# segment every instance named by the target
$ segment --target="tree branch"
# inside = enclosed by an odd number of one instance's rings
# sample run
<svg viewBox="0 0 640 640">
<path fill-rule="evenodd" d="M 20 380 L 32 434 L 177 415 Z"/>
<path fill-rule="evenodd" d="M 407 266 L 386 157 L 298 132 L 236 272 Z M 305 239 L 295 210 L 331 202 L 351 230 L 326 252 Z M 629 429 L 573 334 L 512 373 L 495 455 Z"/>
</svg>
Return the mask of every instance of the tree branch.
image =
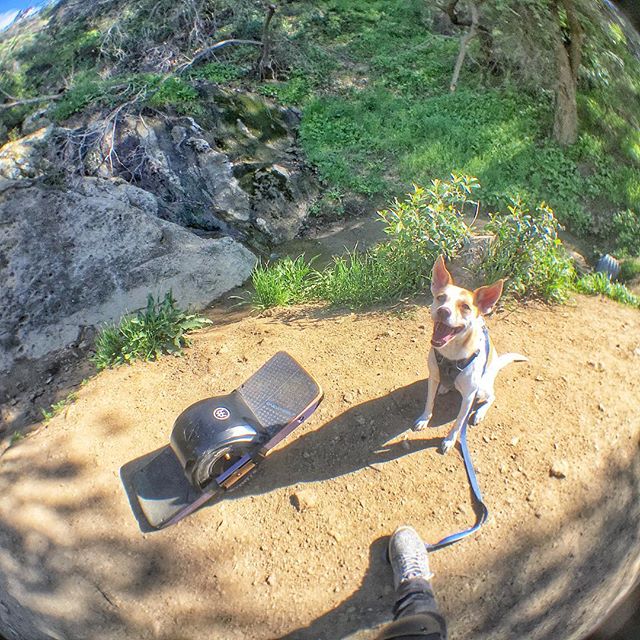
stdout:
<svg viewBox="0 0 640 640">
<path fill-rule="evenodd" d="M 58 100 L 62 98 L 64 94 L 57 94 L 53 95 L 48 95 L 31 98 L 27 99 L 15 100 L 13 102 L 0 104 L 0 110 L 2 110 L 24 105 L 53 100 Z"/>
<path fill-rule="evenodd" d="M 262 52 L 257 64 L 257 74 L 259 79 L 263 80 L 266 76 L 265 70 L 269 67 L 269 61 L 271 45 L 269 27 L 276 9 L 275 4 L 269 4 L 268 10 L 263 27 L 262 42 Z"/>
<path fill-rule="evenodd" d="M 253 45 L 262 47 L 263 43 L 259 41 L 242 39 L 228 39 L 219 42 L 205 49 L 199 53 L 188 63 L 181 66 L 176 70 L 176 74 L 180 74 L 197 64 L 208 58 L 216 51 L 225 47 L 233 45 Z"/>
</svg>

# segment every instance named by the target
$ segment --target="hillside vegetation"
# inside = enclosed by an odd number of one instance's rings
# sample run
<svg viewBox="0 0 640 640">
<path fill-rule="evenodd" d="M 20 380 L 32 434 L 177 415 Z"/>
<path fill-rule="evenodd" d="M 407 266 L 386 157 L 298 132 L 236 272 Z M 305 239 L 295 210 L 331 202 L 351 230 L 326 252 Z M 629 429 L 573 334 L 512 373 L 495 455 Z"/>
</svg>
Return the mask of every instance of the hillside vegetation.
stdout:
<svg viewBox="0 0 640 640">
<path fill-rule="evenodd" d="M 12 27 L 0 38 L 0 141 L 19 138 L 24 119 L 45 116 L 74 130 L 91 131 L 100 153 L 107 153 L 110 135 L 124 114 L 177 113 L 199 119 L 207 117 L 199 93 L 206 82 L 249 89 L 303 110 L 299 141 L 324 182 L 324 192 L 314 206 L 316 216 L 333 219 L 361 208 L 362 197 L 372 198 L 375 206 L 409 190 L 411 183 L 424 185 L 453 173 L 476 176 L 483 185 L 482 212 L 504 210 L 516 194 L 535 208 L 542 200 L 552 207 L 560 221 L 585 240 L 589 249 L 633 256 L 640 254 L 640 68 L 627 27 L 596 0 L 545 1 L 492 0 L 480 3 L 450 2 L 443 9 L 419 0 L 326 0 L 282 3 L 272 8 L 251 0 L 125 1 L 90 3 L 66 0 L 44 10 L 32 20 Z M 575 115 L 561 102 L 571 93 L 572 73 L 575 78 Z M 466 47 L 458 78 L 452 79 L 463 36 Z"/>
</svg>

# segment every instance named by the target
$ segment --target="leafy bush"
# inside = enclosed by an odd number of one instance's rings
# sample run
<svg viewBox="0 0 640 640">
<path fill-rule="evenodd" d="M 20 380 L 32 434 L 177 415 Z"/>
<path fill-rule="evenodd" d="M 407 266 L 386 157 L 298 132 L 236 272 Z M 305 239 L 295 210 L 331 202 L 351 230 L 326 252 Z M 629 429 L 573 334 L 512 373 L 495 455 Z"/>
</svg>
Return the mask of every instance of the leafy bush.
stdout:
<svg viewBox="0 0 640 640">
<path fill-rule="evenodd" d="M 315 272 L 311 266 L 311 262 L 306 262 L 303 254 L 294 259 L 288 257 L 273 263 L 257 264 L 252 274 L 252 282 L 254 289 L 252 300 L 253 306 L 259 309 L 265 309 L 276 306 L 285 306 L 302 303 L 311 299 L 315 281 Z"/>
<path fill-rule="evenodd" d="M 149 294 L 146 309 L 134 315 L 124 317 L 118 325 L 105 326 L 96 338 L 96 351 L 93 360 L 99 370 L 138 359 L 147 360 L 155 359 L 164 353 L 180 354 L 183 347 L 189 344 L 186 334 L 211 323 L 207 319 L 185 312 L 177 307 L 171 291 L 169 291 L 162 300 L 156 300 Z"/>
<path fill-rule="evenodd" d="M 192 112 L 197 109 L 198 105 L 199 95 L 196 89 L 188 82 L 179 77 L 171 76 L 162 81 L 157 90 L 153 92 L 148 100 L 149 107 L 158 107 L 172 106 L 180 113 Z"/>
<path fill-rule="evenodd" d="M 640 308 L 640 297 L 631 292 L 623 283 L 612 283 L 609 279 L 606 274 L 597 272 L 585 275 L 578 279 L 575 285 L 575 289 L 579 292 L 591 295 L 604 295 L 618 302 L 635 307 Z"/>
<path fill-rule="evenodd" d="M 428 189 L 416 186 L 404 201 L 395 200 L 389 209 L 379 212 L 381 220 L 386 224 L 385 232 L 389 240 L 365 252 L 351 251 L 345 257 L 335 257 L 333 263 L 320 272 L 315 270 L 300 256 L 295 260 L 288 258 L 272 264 L 257 266 L 253 274 L 253 305 L 261 309 L 298 303 L 313 299 L 321 299 L 332 303 L 358 308 L 389 300 L 400 294 L 417 292 L 428 281 L 433 263 L 441 252 L 453 258 L 458 252 L 471 231 L 463 219 L 464 209 L 472 194 L 479 186 L 475 178 L 452 175 L 448 181 L 434 180 Z"/>
<path fill-rule="evenodd" d="M 575 274 L 571 261 L 565 252 L 558 236 L 559 225 L 550 207 L 542 203 L 531 212 L 522 200 L 516 199 L 508 208 L 509 214 L 493 214 L 486 228 L 496 236 L 482 265 L 488 282 L 500 278 L 508 278 L 506 289 L 520 296 L 536 296 L 548 301 L 561 302 L 567 297 L 571 289 Z"/>
<path fill-rule="evenodd" d="M 614 213 L 612 218 L 610 236 L 616 239 L 616 247 L 623 253 L 627 255 L 640 255 L 640 213 L 628 209 Z"/>
<path fill-rule="evenodd" d="M 623 282 L 628 282 L 637 278 L 640 278 L 640 259 L 626 259 L 621 262 L 621 267 L 619 275 L 619 279 Z"/>
<path fill-rule="evenodd" d="M 405 274 L 402 280 L 407 288 L 415 288 L 423 285 L 438 255 L 442 254 L 451 258 L 457 255 L 470 233 L 470 229 L 464 220 L 465 206 L 469 203 L 477 204 L 470 198 L 480 185 L 474 177 L 452 175 L 448 181 L 434 180 L 427 190 L 414 184 L 414 190 L 402 201 L 395 199 L 390 208 L 378 213 L 386 225 L 385 232 L 390 240 L 385 250 L 386 259 L 396 265 L 397 272 Z"/>
</svg>

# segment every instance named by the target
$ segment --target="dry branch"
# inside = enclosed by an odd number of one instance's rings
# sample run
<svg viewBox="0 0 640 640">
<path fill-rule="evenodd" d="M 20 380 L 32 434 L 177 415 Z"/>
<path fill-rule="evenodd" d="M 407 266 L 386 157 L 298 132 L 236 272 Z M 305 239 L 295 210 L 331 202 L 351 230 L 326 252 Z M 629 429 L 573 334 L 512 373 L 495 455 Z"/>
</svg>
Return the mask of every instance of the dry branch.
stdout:
<svg viewBox="0 0 640 640">
<path fill-rule="evenodd" d="M 0 110 L 7 109 L 19 106 L 41 102 L 53 100 L 58 100 L 62 98 L 64 94 L 60 94 L 50 95 L 41 96 L 33 98 L 23 99 L 12 101 L 14 102 L 0 104 Z"/>
<path fill-rule="evenodd" d="M 205 49 L 199 53 L 189 62 L 177 68 L 175 74 L 181 74 L 193 66 L 209 58 L 216 51 L 228 46 L 235 45 L 253 45 L 262 47 L 263 43 L 259 41 L 240 39 L 227 39 L 219 42 Z"/>
</svg>

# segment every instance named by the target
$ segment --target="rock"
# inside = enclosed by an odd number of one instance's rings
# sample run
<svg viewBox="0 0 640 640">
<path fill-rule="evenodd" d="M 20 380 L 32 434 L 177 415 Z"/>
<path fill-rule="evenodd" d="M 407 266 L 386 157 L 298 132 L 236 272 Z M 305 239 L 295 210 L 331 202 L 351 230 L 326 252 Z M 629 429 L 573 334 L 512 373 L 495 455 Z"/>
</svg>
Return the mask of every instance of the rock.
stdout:
<svg viewBox="0 0 640 640">
<path fill-rule="evenodd" d="M 266 579 L 266 583 L 270 586 L 274 586 L 276 584 L 277 580 L 275 574 L 270 574 Z"/>
<path fill-rule="evenodd" d="M 568 254 L 572 261 L 575 268 L 579 275 L 584 275 L 592 271 L 592 269 L 583 255 L 576 251 L 571 249 L 567 248 Z"/>
<path fill-rule="evenodd" d="M 294 146 L 297 121 L 291 119 L 288 111 L 271 103 L 262 97 L 203 84 L 200 89 L 205 115 L 199 117 L 199 124 L 192 118 L 126 117 L 118 131 L 115 149 L 122 164 L 113 169 L 108 163 L 98 163 L 84 170 L 105 177 L 113 177 L 113 172 L 128 180 L 135 176 L 136 184 L 157 196 L 159 216 L 178 224 L 210 232 L 223 232 L 260 245 L 280 243 L 295 237 L 307 217 L 309 204 L 317 190 L 315 180 Z"/>
<path fill-rule="evenodd" d="M 549 470 L 549 475 L 555 478 L 562 479 L 566 478 L 568 474 L 569 468 L 568 462 L 563 459 L 561 460 L 557 460 L 553 462 Z"/>
<path fill-rule="evenodd" d="M 301 489 L 292 494 L 291 501 L 294 507 L 300 512 L 312 509 L 317 505 L 317 495 L 311 489 Z"/>
<path fill-rule="evenodd" d="M 17 359 L 35 359 L 76 343 L 83 329 L 119 319 L 123 314 L 144 307 L 149 292 L 160 297 L 171 289 L 180 307 L 202 307 L 245 280 L 249 276 L 255 261 L 253 254 L 231 238 L 204 239 L 156 216 L 158 202 L 152 194 L 131 185 L 95 178 L 78 178 L 66 192 L 23 181 L 5 181 L 0 187 L 0 280 L 3 284 L 4 302 L 0 311 L 0 371 L 7 371 Z"/>
<path fill-rule="evenodd" d="M 37 177 L 43 175 L 48 164 L 44 157 L 44 153 L 51 139 L 54 129 L 53 124 L 39 129 L 20 139 L 7 143 L 0 148 L 0 177 L 12 180 L 17 180 Z"/>
</svg>

